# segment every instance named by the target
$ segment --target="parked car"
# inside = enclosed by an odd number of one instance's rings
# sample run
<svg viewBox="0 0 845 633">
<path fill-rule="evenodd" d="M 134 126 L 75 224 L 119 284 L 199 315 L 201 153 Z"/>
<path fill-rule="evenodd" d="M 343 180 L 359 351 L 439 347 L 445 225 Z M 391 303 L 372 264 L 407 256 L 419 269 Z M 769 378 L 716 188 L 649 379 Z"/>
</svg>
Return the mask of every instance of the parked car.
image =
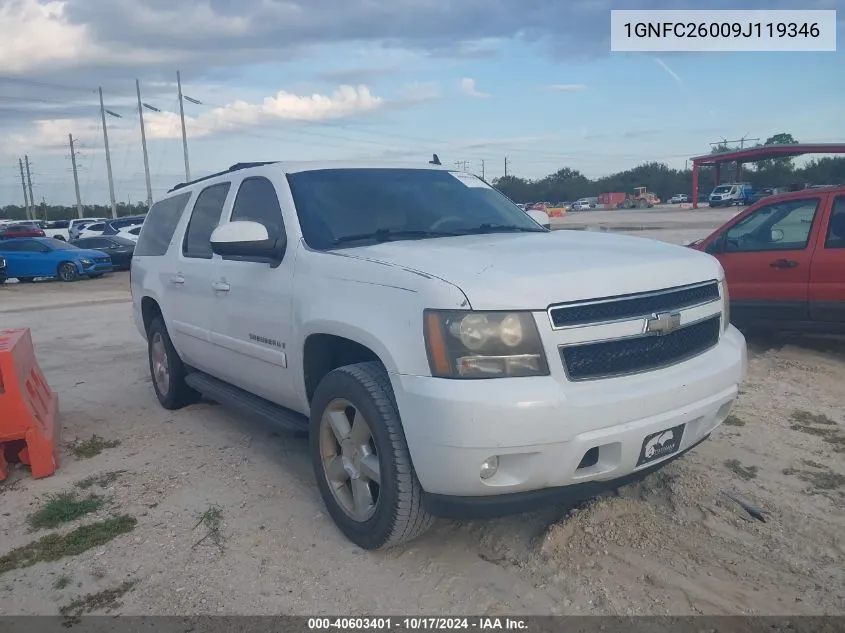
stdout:
<svg viewBox="0 0 845 633">
<path fill-rule="evenodd" d="M 68 231 L 71 240 L 76 239 L 80 237 L 79 232 L 85 226 L 99 222 L 105 222 L 107 218 L 83 218 L 79 219 L 71 219 Z"/>
<path fill-rule="evenodd" d="M 91 237 L 99 236 L 103 234 L 106 224 L 102 221 L 84 224 L 78 229 L 78 238 Z"/>
<path fill-rule="evenodd" d="M 17 238 L 40 237 L 45 237 L 46 235 L 43 229 L 42 229 L 36 225 L 30 224 L 19 223 L 17 224 L 10 224 L 0 228 L 0 240 L 3 240 Z"/>
<path fill-rule="evenodd" d="M 76 247 L 87 250 L 95 250 L 103 252 L 109 255 L 113 265 L 116 270 L 129 270 L 135 247 L 135 241 L 125 238 L 120 235 L 113 236 L 105 236 L 82 238 L 70 242 Z"/>
<path fill-rule="evenodd" d="M 103 235 L 115 235 L 119 233 L 121 229 L 136 226 L 140 226 L 144 223 L 145 215 L 138 215 L 136 216 L 127 216 L 112 220 L 106 221 L 104 226 Z"/>
<path fill-rule="evenodd" d="M 70 220 L 59 220 L 57 221 L 45 222 L 42 227 L 46 237 L 67 241 L 69 240 L 69 234 Z"/>
<path fill-rule="evenodd" d="M 690 202 L 690 196 L 686 194 L 676 194 L 670 198 L 667 202 L 670 204 L 675 204 L 686 203 Z"/>
<path fill-rule="evenodd" d="M 0 284 L 4 283 L 7 278 L 7 266 L 6 261 L 4 257 L 0 256 Z"/>
<path fill-rule="evenodd" d="M 241 164 L 200 180 L 178 185 L 152 206 L 133 256 L 131 282 L 135 324 L 146 341 L 154 393 L 163 407 L 175 410 L 197 400 L 200 393 L 286 430 L 310 433 L 310 454 L 319 489 L 330 516 L 352 543 L 375 550 L 408 541 L 429 528 L 433 516 L 492 516 L 579 500 L 643 477 L 708 438 L 730 412 L 746 367 L 745 340 L 727 321 L 722 268 L 714 258 L 677 245 L 616 234 L 546 230 L 482 180 L 441 166 L 315 162 Z"/>
<path fill-rule="evenodd" d="M 714 188 L 709 197 L 709 206 L 714 208 L 722 206 L 729 206 L 750 204 L 754 197 L 755 193 L 751 185 L 747 183 L 730 183 L 720 185 Z"/>
<path fill-rule="evenodd" d="M 112 264 L 109 256 L 99 251 L 80 249 L 70 243 L 50 238 L 16 238 L 0 241 L 0 252 L 6 260 L 6 273 L 9 278 L 16 278 L 21 282 L 32 281 L 36 278 L 57 277 L 63 281 L 72 282 L 83 276 L 95 278 L 112 271 Z"/>
<path fill-rule="evenodd" d="M 845 192 L 845 186 L 827 189 L 816 189 L 780 194 L 763 199 L 736 216 L 709 236 L 692 246 L 715 256 L 724 268 L 730 293 L 731 320 L 740 327 L 813 332 L 845 333 Z"/>
<path fill-rule="evenodd" d="M 596 207 L 587 199 L 581 199 L 573 203 L 570 210 L 575 211 L 589 210 Z"/>
<path fill-rule="evenodd" d="M 143 227 L 142 225 L 135 226 L 125 227 L 120 230 L 117 235 L 126 239 L 130 240 L 134 243 L 137 242 L 141 231 Z"/>
</svg>

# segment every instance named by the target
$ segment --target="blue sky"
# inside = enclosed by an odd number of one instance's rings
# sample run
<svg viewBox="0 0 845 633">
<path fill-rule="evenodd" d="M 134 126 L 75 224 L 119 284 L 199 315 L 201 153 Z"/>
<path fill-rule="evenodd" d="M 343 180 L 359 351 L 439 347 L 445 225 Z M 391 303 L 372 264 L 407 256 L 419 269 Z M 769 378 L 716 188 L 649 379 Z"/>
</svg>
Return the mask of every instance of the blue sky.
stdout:
<svg viewBox="0 0 845 633">
<path fill-rule="evenodd" d="M 360 19 L 361 34 L 318 30 L 320 16 L 304 16 L 301 41 L 284 48 L 276 43 L 291 36 L 271 29 L 266 33 L 202 14 L 194 41 L 180 41 L 177 51 L 168 32 L 110 47 L 93 19 L 122 19 L 85 13 L 82 1 L 10 0 L 20 10 L 0 16 L 0 67 L 14 69 L 0 78 L 0 205 L 23 203 L 17 159 L 27 153 L 31 160 L 36 201 L 71 203 L 74 194 L 67 141 L 69 131 L 79 139 L 80 184 L 84 203 L 106 203 L 108 192 L 96 87 L 103 85 L 107 108 L 122 116 L 108 119 L 117 199 L 139 201 L 146 197 L 133 79 L 140 77 L 145 101 L 165 113 L 146 112 L 154 196 L 184 178 L 175 84 L 175 68 L 182 67 L 183 91 L 202 104 L 186 103 L 191 169 L 193 177 L 245 160 L 371 158 L 424 161 L 435 151 L 447 165 L 459 161 L 490 179 L 502 175 L 506 156 L 510 173 L 534 179 L 566 166 L 596 177 L 654 160 L 683 168 L 686 158 L 707 152 L 712 141 L 790 132 L 801 141 L 845 141 L 845 72 L 841 22 L 836 53 L 726 53 L 684 54 L 610 53 L 605 32 L 610 17 L 605 10 L 584 13 L 581 30 L 574 10 L 569 30 L 544 32 L 539 25 L 556 16 L 532 15 L 533 22 L 509 32 L 506 11 L 518 11 L 519 3 L 499 0 L 501 19 L 478 25 L 455 13 L 436 39 L 437 24 L 390 14 L 397 22 L 379 29 Z M 15 18 L 14 34 L 42 33 L 35 57 L 3 34 Z M 330 12 L 332 0 L 312 0 L 312 10 Z M 113 23 L 109 32 L 138 29 L 138 18 L 131 24 Z M 45 35 L 44 7 L 51 7 L 54 16 Z M 210 52 L 221 31 L 232 40 Z M 147 0 L 152 21 L 163 2 Z M 818 3 L 820 9 L 843 4 L 839 1 Z"/>
</svg>

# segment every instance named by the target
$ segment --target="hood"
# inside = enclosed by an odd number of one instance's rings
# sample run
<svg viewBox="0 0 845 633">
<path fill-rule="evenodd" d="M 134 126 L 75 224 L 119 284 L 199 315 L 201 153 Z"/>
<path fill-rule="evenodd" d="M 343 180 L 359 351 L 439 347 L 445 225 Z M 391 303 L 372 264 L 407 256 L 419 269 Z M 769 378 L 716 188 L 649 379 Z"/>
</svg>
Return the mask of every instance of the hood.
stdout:
<svg viewBox="0 0 845 633">
<path fill-rule="evenodd" d="M 644 238 L 598 232 L 562 230 L 548 233 L 493 234 L 391 242 L 343 250 L 344 255 L 408 269 L 438 277 L 459 287 L 468 298 L 473 309 L 516 309 L 545 310 L 550 304 L 656 290 L 725 277 L 721 266 L 713 256 L 692 249 Z"/>
</svg>

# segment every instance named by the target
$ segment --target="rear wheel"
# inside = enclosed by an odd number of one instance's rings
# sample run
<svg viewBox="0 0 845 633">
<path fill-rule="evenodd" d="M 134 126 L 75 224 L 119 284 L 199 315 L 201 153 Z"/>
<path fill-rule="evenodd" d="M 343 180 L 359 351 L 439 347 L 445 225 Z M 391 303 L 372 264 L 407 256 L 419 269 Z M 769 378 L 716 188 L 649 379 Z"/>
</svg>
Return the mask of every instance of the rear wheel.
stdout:
<svg viewBox="0 0 845 633">
<path fill-rule="evenodd" d="M 171 342 L 165 325 L 161 317 L 154 318 L 147 331 L 149 367 L 155 393 L 161 405 L 167 410 L 176 410 L 200 400 L 200 394 L 188 386 L 185 380 L 187 371 Z"/>
<path fill-rule="evenodd" d="M 64 262 L 59 265 L 57 272 L 60 279 L 65 282 L 72 282 L 77 280 L 79 276 L 78 270 L 76 266 L 73 262 Z"/>
<path fill-rule="evenodd" d="M 371 550 L 388 548 L 414 539 L 430 527 L 434 520 L 424 507 L 421 487 L 414 471 L 387 373 L 379 363 L 368 362 L 343 367 L 330 372 L 318 386 L 312 402 L 310 444 L 313 466 L 322 498 L 335 523 L 348 539 L 362 548 Z"/>
</svg>

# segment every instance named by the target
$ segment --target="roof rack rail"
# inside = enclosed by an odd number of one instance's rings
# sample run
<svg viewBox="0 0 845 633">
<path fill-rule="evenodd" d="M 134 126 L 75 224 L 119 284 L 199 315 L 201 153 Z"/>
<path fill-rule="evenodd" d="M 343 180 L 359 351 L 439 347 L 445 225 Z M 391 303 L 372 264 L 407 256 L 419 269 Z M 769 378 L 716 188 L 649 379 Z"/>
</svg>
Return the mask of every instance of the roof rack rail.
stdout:
<svg viewBox="0 0 845 633">
<path fill-rule="evenodd" d="M 186 182 L 180 183 L 172 187 L 167 193 L 170 193 L 190 185 L 230 173 L 244 169 L 263 166 L 276 163 L 279 161 L 265 161 L 261 162 L 250 162 L 238 163 L 231 165 L 228 169 Z"/>
</svg>

